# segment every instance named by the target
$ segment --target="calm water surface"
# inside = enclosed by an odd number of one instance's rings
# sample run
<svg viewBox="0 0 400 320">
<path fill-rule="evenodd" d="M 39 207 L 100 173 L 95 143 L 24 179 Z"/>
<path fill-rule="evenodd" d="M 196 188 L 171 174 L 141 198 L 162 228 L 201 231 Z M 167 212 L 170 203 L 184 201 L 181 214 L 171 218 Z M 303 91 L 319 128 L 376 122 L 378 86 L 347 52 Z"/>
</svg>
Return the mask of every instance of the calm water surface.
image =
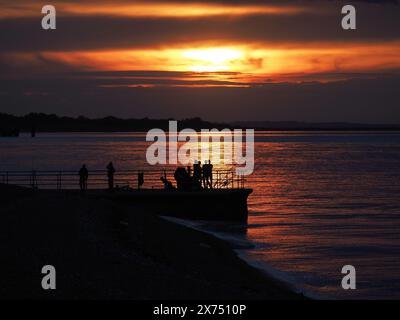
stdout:
<svg viewBox="0 0 400 320">
<path fill-rule="evenodd" d="M 249 200 L 250 214 L 248 228 L 218 229 L 221 235 L 249 241 L 255 246 L 243 252 L 247 259 L 295 285 L 299 290 L 325 297 L 353 299 L 358 298 L 400 298 L 400 134 L 392 133 L 261 133 L 257 135 L 255 146 L 255 172 L 249 177 L 247 185 L 255 189 Z M 94 169 L 104 169 L 108 160 L 113 160 L 117 169 L 139 169 L 148 168 L 145 159 L 146 144 L 143 134 L 123 133 L 115 134 L 40 134 L 34 139 L 24 136 L 17 138 L 0 138 L 0 170 L 76 170 L 83 163 Z M 357 290 L 341 290 L 341 267 L 348 264 L 355 266 L 357 273 Z"/>
</svg>

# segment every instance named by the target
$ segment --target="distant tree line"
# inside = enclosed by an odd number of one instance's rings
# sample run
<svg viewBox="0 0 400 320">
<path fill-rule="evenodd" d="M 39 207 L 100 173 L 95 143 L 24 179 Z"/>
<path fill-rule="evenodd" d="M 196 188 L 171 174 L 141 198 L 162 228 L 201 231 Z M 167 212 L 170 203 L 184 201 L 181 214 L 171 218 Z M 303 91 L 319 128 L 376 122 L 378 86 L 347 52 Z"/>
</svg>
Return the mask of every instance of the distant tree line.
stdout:
<svg viewBox="0 0 400 320">
<path fill-rule="evenodd" d="M 16 130 L 23 132 L 30 132 L 34 130 L 38 132 L 114 132 L 147 131 L 154 128 L 159 128 L 168 131 L 169 120 L 175 119 L 151 119 L 147 118 L 137 119 L 121 119 L 109 116 L 104 118 L 92 119 L 81 116 L 75 118 L 71 117 L 63 117 L 52 114 L 35 113 L 31 113 L 24 116 L 16 116 L 8 114 L 0 113 L 0 130 L 10 132 Z M 196 117 L 195 118 L 185 119 L 178 121 L 178 131 L 188 127 L 196 130 L 218 128 L 216 129 L 230 128 L 229 124 L 215 123 L 201 120 L 203 119 Z"/>
<path fill-rule="evenodd" d="M 108 117 L 92 119 L 83 116 L 75 117 L 70 117 L 58 116 L 54 114 L 32 113 L 22 116 L 18 116 L 2 113 L 0 113 L 0 135 L 15 135 L 20 132 L 129 132 L 146 132 L 151 129 L 158 128 L 168 132 L 169 121 L 174 119 L 151 119 L 147 118 L 135 119 L 122 119 L 110 116 Z M 225 128 L 232 129 L 250 128 L 260 131 L 264 130 L 275 131 L 285 131 L 302 130 L 309 131 L 338 130 L 378 130 L 385 131 L 389 130 L 400 131 L 400 124 L 370 124 L 338 122 L 326 123 L 316 123 L 289 121 L 239 121 L 227 123 L 222 123 L 205 121 L 198 117 L 193 118 L 178 120 L 178 130 L 189 128 L 196 130 L 216 128 L 220 130 Z"/>
</svg>

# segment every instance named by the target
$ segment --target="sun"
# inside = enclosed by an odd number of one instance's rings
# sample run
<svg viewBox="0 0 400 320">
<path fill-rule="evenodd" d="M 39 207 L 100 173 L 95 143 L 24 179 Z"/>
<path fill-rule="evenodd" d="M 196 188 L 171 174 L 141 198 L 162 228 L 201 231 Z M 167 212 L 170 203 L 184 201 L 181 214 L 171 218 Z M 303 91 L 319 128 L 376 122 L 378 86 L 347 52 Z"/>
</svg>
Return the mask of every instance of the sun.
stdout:
<svg viewBox="0 0 400 320">
<path fill-rule="evenodd" d="M 243 53 L 241 50 L 228 48 L 211 48 L 207 49 L 201 49 L 185 50 L 181 55 L 187 60 L 185 64 L 187 63 L 188 67 L 191 71 L 204 72 L 230 71 L 232 67 L 235 60 L 239 60 L 243 57 Z"/>
</svg>

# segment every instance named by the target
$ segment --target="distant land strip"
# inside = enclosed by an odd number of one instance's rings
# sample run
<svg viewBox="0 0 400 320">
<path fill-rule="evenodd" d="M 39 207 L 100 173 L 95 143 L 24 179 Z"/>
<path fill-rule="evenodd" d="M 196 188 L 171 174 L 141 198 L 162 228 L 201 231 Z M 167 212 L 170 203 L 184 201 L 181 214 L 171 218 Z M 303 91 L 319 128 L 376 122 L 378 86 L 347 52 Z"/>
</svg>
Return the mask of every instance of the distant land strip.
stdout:
<svg viewBox="0 0 400 320">
<path fill-rule="evenodd" d="M 146 132 L 151 129 L 158 128 L 168 131 L 168 121 L 178 119 L 151 119 L 147 118 L 135 119 L 122 119 L 110 116 L 102 118 L 91 119 L 83 116 L 75 117 L 58 116 L 54 114 L 32 113 L 22 116 L 0 113 L 0 132 L 7 132 L 11 131 L 24 132 L 30 132 L 33 130 L 36 132 Z M 216 128 L 220 130 L 225 128 L 232 129 L 234 128 L 241 129 L 251 128 L 257 131 L 400 131 L 400 124 L 369 124 L 357 123 L 335 122 L 323 123 L 317 122 L 279 121 L 239 121 L 226 123 L 205 121 L 198 117 L 178 120 L 178 130 L 189 128 L 196 130 Z"/>
</svg>

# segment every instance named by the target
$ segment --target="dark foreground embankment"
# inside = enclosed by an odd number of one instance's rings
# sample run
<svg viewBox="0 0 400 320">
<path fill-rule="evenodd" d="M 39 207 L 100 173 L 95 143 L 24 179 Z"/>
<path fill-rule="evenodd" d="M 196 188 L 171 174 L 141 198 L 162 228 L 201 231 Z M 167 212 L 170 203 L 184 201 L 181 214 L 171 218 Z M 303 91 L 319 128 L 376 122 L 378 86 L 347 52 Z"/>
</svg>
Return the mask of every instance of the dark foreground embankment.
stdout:
<svg viewBox="0 0 400 320">
<path fill-rule="evenodd" d="M 295 299 L 299 297 L 275 281 L 266 279 L 256 270 L 251 268 L 236 256 L 229 246 L 209 235 L 171 223 L 151 214 L 144 214 L 140 206 L 120 206 L 108 200 L 92 199 L 76 192 L 35 192 L 25 189 L 9 187 L 0 185 L 1 202 L 0 207 L 1 216 L 0 231 L 0 298 L 57 299 Z M 45 291 L 41 287 L 41 268 L 47 264 L 54 265 L 57 272 L 57 289 Z"/>
<path fill-rule="evenodd" d="M 119 204 L 129 205 L 130 204 L 139 205 L 145 209 L 145 212 L 151 212 L 157 214 L 177 217 L 182 219 L 228 221 L 233 221 L 247 223 L 248 217 L 247 199 L 253 189 L 237 188 L 239 189 L 229 188 L 227 189 L 209 189 L 193 191 L 154 189 L 146 189 L 123 191 L 114 192 L 90 190 L 89 194 L 94 197 L 108 199 Z"/>
</svg>

